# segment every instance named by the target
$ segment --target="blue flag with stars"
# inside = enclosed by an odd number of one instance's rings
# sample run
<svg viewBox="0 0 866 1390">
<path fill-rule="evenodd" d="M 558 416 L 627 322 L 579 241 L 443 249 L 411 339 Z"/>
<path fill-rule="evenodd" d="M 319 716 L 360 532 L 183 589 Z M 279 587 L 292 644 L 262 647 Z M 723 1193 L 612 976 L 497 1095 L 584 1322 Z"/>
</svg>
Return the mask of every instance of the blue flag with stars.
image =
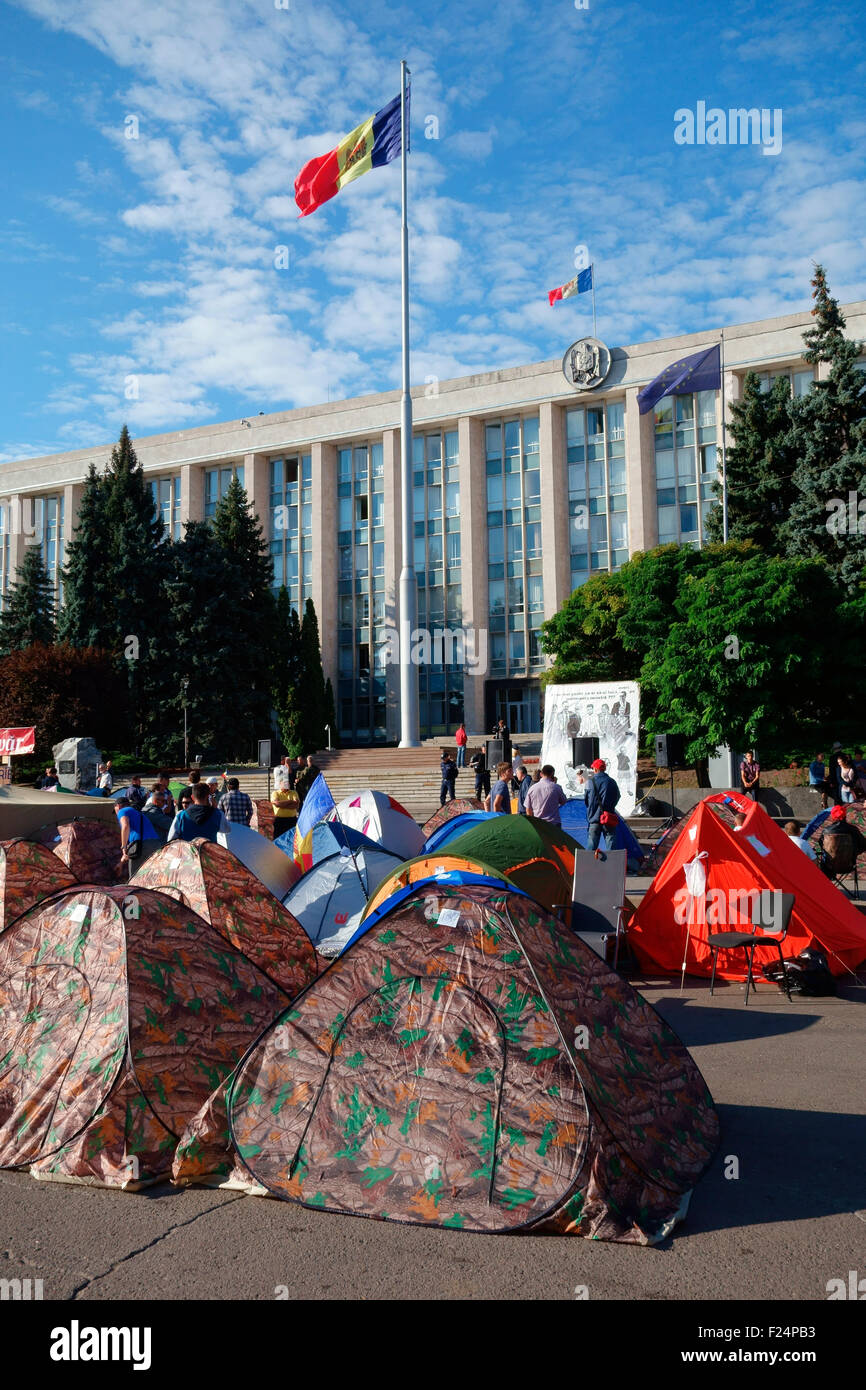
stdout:
<svg viewBox="0 0 866 1390">
<path fill-rule="evenodd" d="M 719 389 L 721 382 L 720 344 L 678 360 L 666 368 L 637 394 L 639 413 L 646 414 L 663 396 Z"/>
</svg>

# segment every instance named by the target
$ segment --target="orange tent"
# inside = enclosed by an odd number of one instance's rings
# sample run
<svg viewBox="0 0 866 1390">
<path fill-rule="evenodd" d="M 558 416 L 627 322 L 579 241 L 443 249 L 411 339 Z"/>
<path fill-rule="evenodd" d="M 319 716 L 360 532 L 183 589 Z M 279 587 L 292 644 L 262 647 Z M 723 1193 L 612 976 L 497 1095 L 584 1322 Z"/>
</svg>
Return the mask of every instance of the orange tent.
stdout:
<svg viewBox="0 0 866 1390">
<path fill-rule="evenodd" d="M 842 891 L 834 886 L 757 803 L 743 801 L 746 819 L 738 832 L 716 813 L 709 797 L 696 806 L 641 903 L 628 936 L 643 967 L 673 973 L 680 971 L 687 931 L 686 968 L 689 974 L 710 976 L 713 958 L 707 943 L 708 930 L 747 929 L 750 896 L 765 889 L 794 893 L 795 903 L 782 953 L 790 958 L 811 945 L 823 950 L 835 975 L 857 968 L 866 958 L 866 921 Z M 746 979 L 746 952 L 720 950 L 717 975 L 729 979 Z M 687 890 L 685 866 L 700 856 L 705 873 L 705 889 L 692 897 Z M 766 963 L 779 960 L 773 945 L 755 949 L 755 974 Z"/>
</svg>

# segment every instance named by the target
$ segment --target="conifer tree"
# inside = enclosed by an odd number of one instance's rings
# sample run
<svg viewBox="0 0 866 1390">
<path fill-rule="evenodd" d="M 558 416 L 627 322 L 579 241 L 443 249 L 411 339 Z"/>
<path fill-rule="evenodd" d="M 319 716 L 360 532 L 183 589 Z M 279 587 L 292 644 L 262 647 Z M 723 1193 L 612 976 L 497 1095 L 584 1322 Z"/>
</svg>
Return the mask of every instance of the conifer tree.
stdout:
<svg viewBox="0 0 866 1390">
<path fill-rule="evenodd" d="M 339 746 L 339 735 L 337 723 L 334 691 L 331 678 L 327 677 L 325 685 L 325 722 L 331 731 L 331 745 L 335 748 Z"/>
<path fill-rule="evenodd" d="M 213 523 L 213 532 L 227 559 L 225 589 L 234 610 L 235 619 L 242 628 L 246 640 L 243 675 L 248 697 L 247 724 L 253 732 L 269 727 L 271 702 L 270 690 L 275 640 L 275 602 L 272 590 L 273 565 L 258 517 L 251 514 L 246 491 L 235 475 L 217 506 Z"/>
<path fill-rule="evenodd" d="M 301 691 L 301 632 L 297 611 L 291 607 L 287 586 L 281 585 L 276 602 L 275 636 L 272 648 L 271 683 L 271 697 L 276 713 L 282 741 L 288 753 L 294 756 L 302 751 L 302 742 L 299 731 L 300 712 L 298 702 Z"/>
<path fill-rule="evenodd" d="M 299 730 L 305 751 L 310 752 L 322 747 L 325 741 L 325 683 L 321 657 L 318 621 L 314 605 L 311 599 L 307 599 L 301 626 L 301 717 Z"/>
<path fill-rule="evenodd" d="M 49 645 L 54 642 L 55 633 L 53 589 L 43 561 L 40 546 L 27 545 L 22 563 L 16 569 L 13 583 L 0 618 L 0 654 L 5 655 L 11 652 L 25 649 L 37 643 Z"/>
<path fill-rule="evenodd" d="M 797 494 L 792 480 L 796 462 L 789 381 L 785 378 L 778 379 L 769 392 L 762 391 L 757 373 L 748 372 L 744 382 L 742 399 L 732 405 L 730 430 L 732 441 L 727 450 L 726 463 L 728 502 L 728 536 L 731 541 L 753 540 L 771 554 L 779 554 L 782 547 L 780 532 Z M 719 502 L 709 511 L 707 533 L 710 541 L 721 542 L 723 537 L 722 491 L 721 482 L 717 480 L 713 488 Z"/>
<path fill-rule="evenodd" d="M 845 320 L 836 300 L 829 293 L 824 268 L 817 265 L 812 281 L 815 325 L 805 333 L 805 361 L 830 367 L 827 376 L 816 381 L 808 395 L 792 403 L 793 446 L 798 459 L 793 480 L 796 495 L 782 533 L 786 553 L 793 557 L 821 557 L 833 574 L 852 594 L 860 587 L 866 565 L 866 375 L 856 367 L 864 346 L 844 337 Z"/>
<path fill-rule="evenodd" d="M 58 615 L 58 634 L 61 641 L 66 641 L 77 647 L 96 647 L 108 650 L 117 648 L 117 626 L 113 617 L 111 571 L 111 538 L 108 531 L 105 514 L 106 490 L 103 480 L 92 463 L 86 478 L 77 516 L 74 537 L 67 547 L 64 574 L 64 603 Z"/>
</svg>

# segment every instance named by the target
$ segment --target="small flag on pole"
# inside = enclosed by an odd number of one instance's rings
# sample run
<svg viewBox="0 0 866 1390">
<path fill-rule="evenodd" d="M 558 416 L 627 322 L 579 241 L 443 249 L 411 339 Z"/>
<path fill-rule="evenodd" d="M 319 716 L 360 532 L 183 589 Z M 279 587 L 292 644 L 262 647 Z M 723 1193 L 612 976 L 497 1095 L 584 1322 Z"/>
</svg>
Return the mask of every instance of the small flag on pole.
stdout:
<svg viewBox="0 0 866 1390">
<path fill-rule="evenodd" d="M 312 865 L 312 834 L 314 827 L 335 809 L 336 804 L 324 777 L 321 772 L 315 779 L 306 795 L 297 821 L 293 842 L 294 858 L 305 870 Z"/>
<path fill-rule="evenodd" d="M 551 307 L 559 300 L 565 300 L 575 295 L 590 291 L 593 287 L 592 266 L 589 266 L 579 272 L 575 278 L 566 284 L 548 292 L 549 302 Z"/>
<path fill-rule="evenodd" d="M 299 217 L 308 215 L 337 194 L 345 185 L 373 168 L 383 166 L 400 155 L 402 134 L 401 117 L 401 98 L 400 94 L 377 113 L 363 122 L 340 142 L 334 150 L 308 161 L 295 180 L 295 200 L 300 210 Z M 407 128 L 409 123 L 409 90 L 407 86 Z"/>
</svg>

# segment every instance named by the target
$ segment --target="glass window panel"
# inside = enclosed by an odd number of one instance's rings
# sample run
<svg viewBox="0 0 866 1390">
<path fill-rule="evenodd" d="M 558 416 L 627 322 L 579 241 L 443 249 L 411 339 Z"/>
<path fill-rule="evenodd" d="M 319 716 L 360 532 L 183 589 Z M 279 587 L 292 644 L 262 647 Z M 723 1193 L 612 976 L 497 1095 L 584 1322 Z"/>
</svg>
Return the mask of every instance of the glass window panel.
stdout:
<svg viewBox="0 0 866 1390">
<path fill-rule="evenodd" d="M 488 542 L 489 552 L 488 557 L 490 563 L 504 562 L 504 532 L 502 527 L 491 528 L 488 534 Z"/>
<path fill-rule="evenodd" d="M 459 431 L 450 431 L 445 433 L 445 451 L 446 461 L 453 464 L 457 462 L 459 458 Z"/>
<path fill-rule="evenodd" d="M 526 525 L 526 552 L 527 556 L 539 556 L 541 553 L 541 523 L 532 523 Z"/>
<path fill-rule="evenodd" d="M 800 397 L 807 394 L 811 388 L 814 380 L 813 369 L 809 368 L 810 369 L 794 372 L 792 377 L 793 393 L 794 397 Z"/>
<path fill-rule="evenodd" d="M 591 438 L 604 435 L 604 412 L 603 407 L 591 407 L 586 410 L 586 421 L 587 437 Z"/>
<path fill-rule="evenodd" d="M 518 455 L 520 448 L 520 422 L 516 420 L 505 422 L 505 456 L 511 456 Z"/>
<path fill-rule="evenodd" d="M 502 455 L 501 432 L 501 426 L 498 424 L 486 426 L 486 457 L 489 459 L 501 459 Z"/>
<path fill-rule="evenodd" d="M 441 518 L 442 514 L 442 490 L 440 486 L 436 486 L 427 488 L 427 512 L 428 518 Z"/>
<path fill-rule="evenodd" d="M 384 493 L 372 494 L 372 522 L 373 526 L 380 526 L 384 524 Z"/>
<path fill-rule="evenodd" d="M 518 577 L 508 579 L 508 606 L 509 612 L 522 612 L 524 604 L 524 592 L 523 579 Z"/>
<path fill-rule="evenodd" d="M 428 535 L 428 569 L 438 569 L 443 564 L 443 539 L 441 535 Z"/>
<path fill-rule="evenodd" d="M 657 482 L 672 481 L 675 477 L 675 454 L 671 451 L 656 452 L 655 458 Z"/>
<path fill-rule="evenodd" d="M 663 397 L 656 405 L 654 409 L 654 417 L 655 427 L 657 432 L 666 432 L 672 430 L 673 412 L 673 397 Z"/>
<path fill-rule="evenodd" d="M 365 545 L 357 545 L 356 543 L 354 560 L 356 577 L 365 577 L 368 573 L 368 547 Z"/>
<path fill-rule="evenodd" d="M 527 578 L 528 606 L 530 612 L 535 612 L 543 610 L 544 603 L 543 596 L 543 580 L 541 575 L 534 575 Z"/>
<path fill-rule="evenodd" d="M 506 475 L 505 484 L 505 501 L 506 507 L 512 507 L 519 506 L 521 501 L 521 475 L 518 473 L 511 473 Z"/>
<path fill-rule="evenodd" d="M 441 463 L 441 436 L 438 434 L 426 436 L 426 459 L 427 463 Z"/>
<path fill-rule="evenodd" d="M 414 541 L 413 560 L 413 567 L 417 570 L 426 570 L 426 543 L 424 537 L 415 537 Z"/>
<path fill-rule="evenodd" d="M 461 537 L 459 532 L 449 532 L 446 537 L 446 561 L 449 568 L 452 568 L 460 564 L 461 554 Z"/>
<path fill-rule="evenodd" d="M 624 402 L 615 402 L 608 405 L 607 410 L 608 435 L 609 441 L 624 440 L 625 435 L 624 416 Z"/>
<path fill-rule="evenodd" d="M 384 475 L 383 443 L 373 443 L 370 447 L 371 473 L 373 477 L 380 477 Z"/>
<path fill-rule="evenodd" d="M 460 506 L 460 493 L 459 482 L 448 482 L 445 489 L 446 497 L 446 515 L 450 517 L 459 516 Z"/>
<path fill-rule="evenodd" d="M 586 469 L 584 463 L 578 464 L 570 464 L 568 468 L 569 491 L 570 495 L 580 498 L 584 498 L 586 491 Z"/>
<path fill-rule="evenodd" d="M 538 453 L 539 449 L 539 421 L 538 417 L 529 417 L 523 420 L 523 441 L 524 453 Z"/>
<path fill-rule="evenodd" d="M 566 435 L 568 445 L 584 445 L 584 409 L 573 409 L 566 412 Z"/>
<path fill-rule="evenodd" d="M 703 391 L 698 393 L 697 399 L 698 403 L 698 418 L 700 426 L 716 426 L 716 391 Z"/>
<path fill-rule="evenodd" d="M 424 519 L 425 514 L 425 488 L 422 486 L 417 486 L 413 488 L 413 515 L 416 520 Z"/>
<path fill-rule="evenodd" d="M 525 635 L 523 631 L 510 632 L 508 636 L 509 653 L 510 663 L 519 665 L 524 663 L 526 654 Z"/>
<path fill-rule="evenodd" d="M 675 417 L 677 422 L 694 420 L 694 397 L 690 394 L 684 394 L 675 396 L 676 410 L 676 415 Z"/>
<path fill-rule="evenodd" d="M 685 535 L 697 531 L 697 509 L 696 505 L 685 505 L 680 507 L 680 525 L 681 533 Z"/>
<path fill-rule="evenodd" d="M 503 479 L 501 472 L 487 476 L 487 498 L 488 508 L 501 508 L 504 500 Z"/>
<path fill-rule="evenodd" d="M 521 527 L 507 527 L 508 547 L 508 556 L 510 560 L 517 558 L 522 554 L 523 546 L 523 539 Z"/>
<path fill-rule="evenodd" d="M 604 514 L 590 516 L 590 550 L 597 550 L 606 545 L 607 539 L 607 518 Z"/>
</svg>

